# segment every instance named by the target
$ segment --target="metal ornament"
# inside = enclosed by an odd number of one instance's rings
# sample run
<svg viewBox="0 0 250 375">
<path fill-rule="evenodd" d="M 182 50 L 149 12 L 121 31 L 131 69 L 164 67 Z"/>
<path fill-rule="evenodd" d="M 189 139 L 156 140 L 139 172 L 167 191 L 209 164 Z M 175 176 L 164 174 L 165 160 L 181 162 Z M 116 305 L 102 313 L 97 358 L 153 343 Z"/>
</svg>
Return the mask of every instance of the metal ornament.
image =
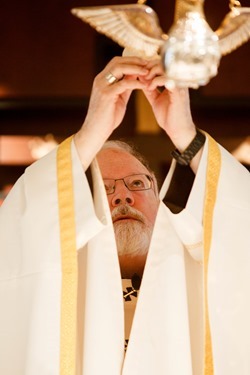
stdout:
<svg viewBox="0 0 250 375">
<path fill-rule="evenodd" d="M 165 67 L 166 75 L 166 87 L 191 87 L 195 88 L 208 83 L 210 79 L 216 75 L 221 56 L 228 54 L 239 47 L 250 39 L 250 7 L 241 7 L 239 0 L 230 0 L 229 6 L 230 10 L 216 31 L 211 29 L 205 19 L 203 8 L 205 0 L 176 0 L 174 22 L 168 34 L 164 33 L 159 24 L 158 16 L 153 9 L 145 5 L 143 0 L 139 0 L 137 4 L 128 4 L 113 6 L 80 7 L 72 9 L 72 13 L 101 33 L 107 36 L 125 48 L 124 54 L 139 56 L 150 59 L 161 56 Z"/>
</svg>

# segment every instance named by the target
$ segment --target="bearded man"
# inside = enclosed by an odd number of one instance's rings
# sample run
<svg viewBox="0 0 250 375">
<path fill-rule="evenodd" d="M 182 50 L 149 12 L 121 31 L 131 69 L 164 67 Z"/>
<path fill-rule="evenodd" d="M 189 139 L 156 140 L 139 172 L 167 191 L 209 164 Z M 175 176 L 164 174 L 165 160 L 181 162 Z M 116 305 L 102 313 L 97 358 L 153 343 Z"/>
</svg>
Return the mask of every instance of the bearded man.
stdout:
<svg viewBox="0 0 250 375">
<path fill-rule="evenodd" d="M 196 128 L 191 115 L 187 90 L 177 89 L 170 91 L 164 88 L 165 77 L 160 61 L 148 61 L 135 57 L 118 57 L 111 60 L 94 81 L 87 115 L 81 129 L 71 138 L 66 140 L 55 150 L 29 167 L 16 184 L 1 207 L 0 228 L 0 296 L 2 303 L 0 311 L 0 373 L 7 375 L 166 375 L 249 375 L 250 371 L 250 239 L 249 234 L 250 212 L 250 181 L 248 171 L 208 135 Z M 121 144 L 105 143 L 112 133 L 122 122 L 131 92 L 135 89 L 141 89 L 151 105 L 159 126 L 175 145 L 174 160 L 159 194 L 154 174 L 135 154 Z M 186 185 L 186 168 L 192 175 L 192 181 Z M 93 185 L 91 189 L 86 174 L 90 169 Z M 131 309 L 127 302 L 129 296 L 134 302 Z M 124 339 L 130 340 L 124 352 Z M 176 177 L 181 171 L 183 184 Z M 189 192 L 183 195 L 178 192 L 184 188 Z M 170 204 L 165 206 L 165 197 Z"/>
</svg>

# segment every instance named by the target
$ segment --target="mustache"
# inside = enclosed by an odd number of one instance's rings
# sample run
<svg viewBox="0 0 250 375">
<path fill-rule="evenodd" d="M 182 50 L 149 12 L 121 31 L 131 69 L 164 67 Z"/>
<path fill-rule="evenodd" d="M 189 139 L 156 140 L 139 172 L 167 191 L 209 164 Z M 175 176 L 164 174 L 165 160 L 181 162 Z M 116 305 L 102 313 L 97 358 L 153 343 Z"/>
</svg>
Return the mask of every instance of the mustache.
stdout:
<svg viewBox="0 0 250 375">
<path fill-rule="evenodd" d="M 145 224 L 146 222 L 144 215 L 141 212 L 134 208 L 130 206 L 126 205 L 120 205 L 122 206 L 115 207 L 112 212 L 112 215 L 111 213 L 113 223 L 118 220 L 121 219 L 129 218 L 134 219 L 140 221 Z"/>
</svg>

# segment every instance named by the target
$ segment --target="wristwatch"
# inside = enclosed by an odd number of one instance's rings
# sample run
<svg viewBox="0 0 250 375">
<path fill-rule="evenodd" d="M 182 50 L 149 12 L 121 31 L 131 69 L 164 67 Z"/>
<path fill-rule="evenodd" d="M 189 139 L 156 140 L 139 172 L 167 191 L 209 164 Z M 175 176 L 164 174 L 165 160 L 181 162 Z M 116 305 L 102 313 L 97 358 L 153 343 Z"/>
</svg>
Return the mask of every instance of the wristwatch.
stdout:
<svg viewBox="0 0 250 375">
<path fill-rule="evenodd" d="M 185 166 L 189 165 L 191 161 L 205 143 L 206 137 L 198 128 L 197 131 L 196 135 L 189 145 L 188 146 L 182 153 L 177 149 L 171 152 L 171 156 L 180 164 L 184 166 Z"/>
</svg>

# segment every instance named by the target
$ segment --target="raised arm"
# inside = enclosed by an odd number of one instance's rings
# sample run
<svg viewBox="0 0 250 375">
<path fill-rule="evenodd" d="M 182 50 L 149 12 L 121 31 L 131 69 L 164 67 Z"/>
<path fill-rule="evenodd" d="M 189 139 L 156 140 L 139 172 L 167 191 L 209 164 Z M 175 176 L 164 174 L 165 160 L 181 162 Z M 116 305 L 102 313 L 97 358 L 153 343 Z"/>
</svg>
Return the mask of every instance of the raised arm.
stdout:
<svg viewBox="0 0 250 375">
<path fill-rule="evenodd" d="M 140 77 L 140 80 L 145 83 L 150 83 L 143 88 L 144 93 L 152 107 L 154 114 L 159 125 L 166 133 L 168 135 L 172 142 L 179 151 L 181 153 L 187 148 L 194 138 L 197 131 L 192 119 L 190 107 L 189 94 L 188 89 L 180 88 L 182 89 L 167 90 L 164 86 L 165 80 L 163 68 L 159 60 L 151 61 L 147 64 L 147 67 L 150 71 L 148 75 L 144 77 Z M 195 173 L 196 173 L 202 153 L 202 147 L 200 150 L 190 162 L 190 166 Z M 158 90 L 160 86 L 162 90 Z"/>
<path fill-rule="evenodd" d="M 82 163 L 85 170 L 86 170 L 104 143 L 112 133 L 121 123 L 125 114 L 127 104 L 131 94 L 134 89 L 143 89 L 148 82 L 139 81 L 137 77 L 142 77 L 147 75 L 149 71 L 146 67 L 148 61 L 135 57 L 114 57 L 107 65 L 96 77 L 93 84 L 87 116 L 81 128 L 76 134 L 74 140 Z M 109 82 L 108 77 L 111 75 L 118 79 L 113 82 Z"/>
</svg>

